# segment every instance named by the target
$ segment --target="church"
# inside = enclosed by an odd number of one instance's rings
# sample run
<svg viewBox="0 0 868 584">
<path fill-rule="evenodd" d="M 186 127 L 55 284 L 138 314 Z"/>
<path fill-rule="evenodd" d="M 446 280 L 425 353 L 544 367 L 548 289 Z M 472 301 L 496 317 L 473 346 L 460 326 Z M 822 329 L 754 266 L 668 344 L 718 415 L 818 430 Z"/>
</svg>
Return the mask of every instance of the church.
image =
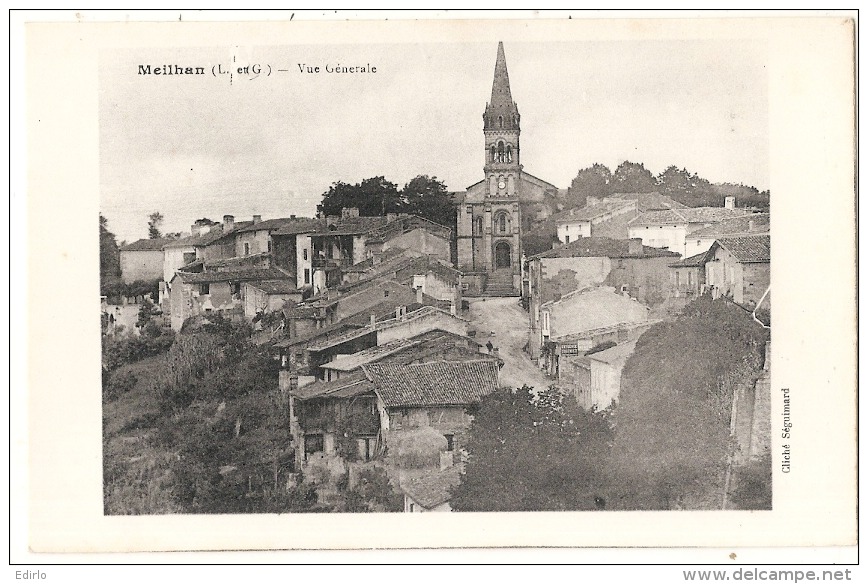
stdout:
<svg viewBox="0 0 868 584">
<path fill-rule="evenodd" d="M 484 152 L 483 179 L 467 188 L 466 192 L 457 194 L 457 248 L 458 268 L 465 273 L 469 293 L 476 291 L 492 295 L 519 295 L 521 290 L 522 235 L 537 220 L 544 219 L 553 212 L 558 190 L 555 186 L 526 172 L 521 162 L 520 134 L 521 118 L 517 106 L 512 97 L 503 43 L 499 42 L 490 100 L 486 105 L 483 118 Z"/>
</svg>

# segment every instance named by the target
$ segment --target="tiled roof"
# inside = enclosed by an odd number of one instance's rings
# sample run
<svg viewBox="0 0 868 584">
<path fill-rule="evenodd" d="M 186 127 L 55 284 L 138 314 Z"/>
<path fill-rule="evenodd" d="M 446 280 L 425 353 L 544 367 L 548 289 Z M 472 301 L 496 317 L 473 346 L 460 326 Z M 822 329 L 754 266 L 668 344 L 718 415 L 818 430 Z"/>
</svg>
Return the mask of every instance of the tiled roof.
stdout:
<svg viewBox="0 0 868 584">
<path fill-rule="evenodd" d="M 648 321 L 648 307 L 626 296 L 616 293 L 612 287 L 601 286 L 595 288 L 579 290 L 565 295 L 558 300 L 545 303 L 540 307 L 550 312 L 551 339 L 555 339 L 574 334 L 583 333 L 598 329 Z"/>
<path fill-rule="evenodd" d="M 250 285 L 268 294 L 279 294 L 296 293 L 298 291 L 294 283 L 290 280 L 283 280 L 279 281 L 267 281 L 257 282 Z"/>
<path fill-rule="evenodd" d="M 619 344 L 604 350 L 586 356 L 590 359 L 609 364 L 612 364 L 625 359 L 631 355 L 636 347 L 637 340 L 634 340 Z"/>
<path fill-rule="evenodd" d="M 172 238 L 157 238 L 155 239 L 141 239 L 126 245 L 120 248 L 120 251 L 161 251 L 165 245 L 176 240 Z"/>
<path fill-rule="evenodd" d="M 620 200 L 615 201 L 604 201 L 600 203 L 579 208 L 570 209 L 556 214 L 549 217 L 559 223 L 566 223 L 576 221 L 589 221 L 595 218 L 629 206 L 633 206 L 632 201 Z"/>
<path fill-rule="evenodd" d="M 258 259 L 272 256 L 270 252 L 263 252 L 256 254 L 226 258 L 208 260 L 204 262 L 205 268 L 214 268 L 231 267 L 236 266 L 241 267 Z"/>
<path fill-rule="evenodd" d="M 350 397 L 374 391 L 375 387 L 365 376 L 362 372 L 348 374 L 339 379 L 327 382 L 318 381 L 306 386 L 293 390 L 292 395 L 299 400 L 303 401 L 315 398 L 333 397 L 332 398 Z"/>
<path fill-rule="evenodd" d="M 387 221 L 387 217 L 383 216 L 367 217 L 360 216 L 343 218 L 330 225 L 323 224 L 315 233 L 315 235 L 357 235 L 367 233 L 373 229 L 384 225 Z"/>
<path fill-rule="evenodd" d="M 424 304 L 413 302 L 408 304 L 404 301 L 388 300 L 383 300 L 375 305 L 362 309 L 351 315 L 344 317 L 342 321 L 362 327 L 370 324 L 370 317 L 373 313 L 376 323 L 395 318 L 396 310 L 400 307 L 405 307 L 408 313 L 417 310 L 423 306 L 432 304 Z"/>
<path fill-rule="evenodd" d="M 376 387 L 377 393 L 387 407 L 399 407 L 465 405 L 478 403 L 486 395 L 495 391 L 498 386 L 498 365 L 492 360 L 477 360 L 456 362 L 440 361 L 410 365 L 400 364 L 369 364 L 361 366 L 367 377 Z"/>
<path fill-rule="evenodd" d="M 284 280 L 292 278 L 291 274 L 279 268 L 248 268 L 229 271 L 212 272 L 192 273 L 179 271 L 175 274 L 185 283 L 208 283 L 228 281 L 247 281 Z"/>
<path fill-rule="evenodd" d="M 669 267 L 699 267 L 704 266 L 707 261 L 708 251 L 706 251 L 673 263 L 669 264 Z"/>
<path fill-rule="evenodd" d="M 743 209 L 730 209 L 722 207 L 696 207 L 691 208 L 650 211 L 643 213 L 632 221 L 630 225 L 648 225 L 719 222 L 748 214 Z"/>
<path fill-rule="evenodd" d="M 442 347 L 447 343 L 466 342 L 470 352 L 473 354 L 473 360 L 478 360 L 484 356 L 479 351 L 480 343 L 474 339 L 446 331 L 434 329 L 408 339 L 398 339 L 385 344 L 369 348 L 350 355 L 340 355 L 333 361 L 322 365 L 323 368 L 344 371 L 352 371 L 366 364 L 377 362 L 383 359 L 388 358 L 425 344 L 431 344 L 436 347 Z"/>
<path fill-rule="evenodd" d="M 668 196 L 660 194 L 659 192 L 652 192 L 650 193 L 614 193 L 605 198 L 610 199 L 635 200 L 637 205 L 637 211 L 642 212 L 666 209 L 683 209 L 688 207 Z"/>
<path fill-rule="evenodd" d="M 720 239 L 714 244 L 724 248 L 732 254 L 739 263 L 766 263 L 770 262 L 770 235 L 765 234 L 763 235 L 736 237 L 729 237 Z"/>
<path fill-rule="evenodd" d="M 413 215 L 399 216 L 395 220 L 387 222 L 385 225 L 373 228 L 368 234 L 369 239 L 373 241 L 387 241 L 395 237 L 416 229 L 424 229 L 441 235 L 447 240 L 452 232 L 449 228 L 419 216 Z"/>
<path fill-rule="evenodd" d="M 532 258 L 598 257 L 621 258 L 670 257 L 680 256 L 675 252 L 643 245 L 641 253 L 630 254 L 630 240 L 608 238 L 604 237 L 583 237 L 554 249 L 532 256 Z"/>
<path fill-rule="evenodd" d="M 219 225 L 213 226 L 209 232 L 199 235 L 193 235 L 177 240 L 165 245 L 164 247 L 200 247 L 209 245 L 226 236 L 233 235 L 237 233 L 240 229 L 252 224 L 252 222 L 236 222 L 231 230 L 224 232 L 223 225 Z"/>
<path fill-rule="evenodd" d="M 251 232 L 265 230 L 272 230 L 277 229 L 288 223 L 289 223 L 295 220 L 291 218 L 279 218 L 275 219 L 272 219 L 255 222 L 251 222 L 247 225 L 241 228 L 234 230 L 238 233 Z"/>
<path fill-rule="evenodd" d="M 316 218 L 296 218 L 280 227 L 272 233 L 272 236 L 293 235 L 318 231 L 325 228 L 325 220 Z"/>
<path fill-rule="evenodd" d="M 720 237 L 735 235 L 749 235 L 753 233 L 768 233 L 770 229 L 770 215 L 767 213 L 754 213 L 731 219 L 706 227 L 697 230 L 690 233 L 691 238 L 705 237 L 716 239 Z"/>
<path fill-rule="evenodd" d="M 435 470 L 407 478 L 400 483 L 400 488 L 417 503 L 427 509 L 431 509 L 452 499 L 451 491 L 460 484 L 461 470 L 460 465 L 454 465 L 444 470 Z"/>
<path fill-rule="evenodd" d="M 385 250 L 380 254 L 379 263 L 382 263 L 400 256 L 406 256 L 413 255 L 409 251 L 399 247 L 391 247 Z M 353 272 L 363 272 L 370 269 L 375 266 L 373 256 L 341 270 L 346 273 Z"/>
<path fill-rule="evenodd" d="M 316 329 L 306 334 L 290 338 L 284 338 L 274 343 L 274 347 L 286 347 L 309 344 L 316 340 L 324 342 L 331 338 L 335 338 L 343 335 L 350 331 L 354 331 L 360 328 L 357 326 L 348 324 L 342 321 L 324 327 L 320 329 Z"/>
</svg>

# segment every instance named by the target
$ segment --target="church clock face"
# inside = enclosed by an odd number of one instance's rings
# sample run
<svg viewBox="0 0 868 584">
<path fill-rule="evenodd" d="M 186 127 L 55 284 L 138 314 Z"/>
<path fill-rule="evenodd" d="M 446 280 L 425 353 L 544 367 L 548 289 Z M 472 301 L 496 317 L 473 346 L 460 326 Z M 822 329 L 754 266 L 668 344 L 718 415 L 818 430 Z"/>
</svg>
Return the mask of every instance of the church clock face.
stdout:
<svg viewBox="0 0 868 584">
<path fill-rule="evenodd" d="M 502 180 L 500 180 L 500 181 L 498 184 L 499 189 L 501 190 L 505 189 L 506 183 Z"/>
</svg>

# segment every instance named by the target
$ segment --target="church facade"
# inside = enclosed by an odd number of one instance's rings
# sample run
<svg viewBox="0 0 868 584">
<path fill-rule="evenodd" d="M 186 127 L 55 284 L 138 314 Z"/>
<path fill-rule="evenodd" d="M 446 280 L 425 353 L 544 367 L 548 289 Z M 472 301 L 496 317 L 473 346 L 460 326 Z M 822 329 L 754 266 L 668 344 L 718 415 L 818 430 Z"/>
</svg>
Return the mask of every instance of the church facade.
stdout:
<svg viewBox="0 0 868 584">
<path fill-rule="evenodd" d="M 489 294 L 519 294 L 521 289 L 522 236 L 533 221 L 544 218 L 552 212 L 551 205 L 558 193 L 557 187 L 524 171 L 521 161 L 520 130 L 522 120 L 516 104 L 512 98 L 504 50 L 502 42 L 498 46 L 491 96 L 483 115 L 484 157 L 484 179 L 468 187 L 457 209 L 457 244 L 458 268 L 469 275 L 477 274 L 480 287 Z"/>
</svg>

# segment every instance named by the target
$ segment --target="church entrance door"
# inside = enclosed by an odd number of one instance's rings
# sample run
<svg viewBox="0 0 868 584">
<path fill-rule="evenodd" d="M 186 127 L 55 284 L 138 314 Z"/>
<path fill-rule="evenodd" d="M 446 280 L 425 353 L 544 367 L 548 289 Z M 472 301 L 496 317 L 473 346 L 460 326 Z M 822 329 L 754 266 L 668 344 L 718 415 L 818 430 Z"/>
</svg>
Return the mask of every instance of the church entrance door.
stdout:
<svg viewBox="0 0 868 584">
<path fill-rule="evenodd" d="M 496 244 L 495 249 L 495 269 L 511 268 L 511 247 L 507 242 L 501 241 Z"/>
</svg>

